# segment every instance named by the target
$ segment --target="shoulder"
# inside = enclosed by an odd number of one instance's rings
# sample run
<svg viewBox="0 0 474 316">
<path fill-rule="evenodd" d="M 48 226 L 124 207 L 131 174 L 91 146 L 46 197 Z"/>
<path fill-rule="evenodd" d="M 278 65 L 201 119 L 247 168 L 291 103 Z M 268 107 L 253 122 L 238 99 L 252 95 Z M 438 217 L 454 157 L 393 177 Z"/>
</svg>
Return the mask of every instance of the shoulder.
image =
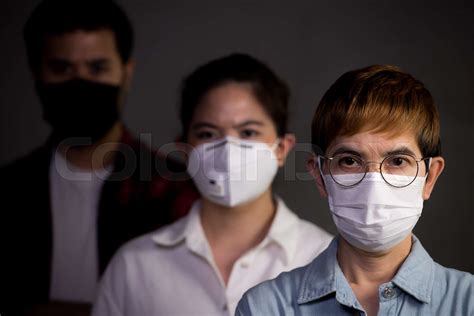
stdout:
<svg viewBox="0 0 474 316">
<path fill-rule="evenodd" d="M 145 257 L 150 253 L 159 256 L 180 243 L 184 238 L 182 233 L 186 225 L 188 216 L 186 216 L 173 223 L 160 228 L 156 230 L 140 236 L 133 239 L 124 244 L 118 251 L 116 256 L 126 259 L 131 259 L 135 260 L 138 258 Z"/>
<path fill-rule="evenodd" d="M 316 238 L 320 240 L 328 245 L 334 236 L 333 236 L 327 232 L 327 231 L 313 223 L 303 219 L 299 218 L 298 217 L 299 223 L 298 221 L 298 226 L 301 237 L 306 238 Z"/>
<path fill-rule="evenodd" d="M 113 257 L 107 269 L 112 269 L 112 270 L 125 268 L 124 265 L 127 265 L 131 262 L 136 262 L 138 261 L 149 253 L 155 251 L 154 243 L 152 239 L 154 232 L 152 232 L 140 236 L 133 239 L 129 241 L 122 245 Z"/>
<path fill-rule="evenodd" d="M 303 278 L 309 266 L 305 266 L 286 272 L 284 272 L 274 279 L 263 282 L 247 291 L 239 303 L 236 315 L 288 315 L 293 311 L 299 294 Z"/>
<path fill-rule="evenodd" d="M 181 245 L 185 238 L 185 230 L 189 219 L 189 215 L 186 215 L 173 223 L 162 227 L 158 229 L 135 238 L 125 243 L 117 252 L 112 261 L 111 265 L 118 261 L 120 265 L 126 264 L 128 262 L 132 262 L 135 264 L 139 262 L 145 262 L 153 257 L 153 260 L 166 260 L 171 251 L 180 245 Z"/>
<path fill-rule="evenodd" d="M 435 272 L 434 289 L 444 289 L 443 295 L 448 295 L 452 294 L 458 299 L 463 299 L 470 300 L 474 306 L 474 276 L 470 273 L 461 271 L 454 269 L 444 267 L 437 263 L 434 263 L 435 267 Z"/>
<path fill-rule="evenodd" d="M 313 223 L 306 220 L 302 219 L 296 214 L 294 212 L 287 208 L 290 215 L 289 216 L 293 217 L 294 223 L 291 228 L 293 230 L 292 234 L 295 234 L 296 238 L 296 257 L 307 257 L 308 259 L 305 263 L 307 263 L 326 248 L 334 237 L 322 228 Z"/>
<path fill-rule="evenodd" d="M 302 283 L 303 278 L 310 265 L 311 264 L 297 268 L 287 272 L 282 273 L 274 279 L 266 281 L 259 286 L 255 287 L 255 294 L 259 294 L 263 297 L 273 295 L 267 295 L 271 292 L 278 295 L 281 298 L 288 302 L 292 301 L 296 297 L 298 296 L 299 290 Z"/>
<path fill-rule="evenodd" d="M 32 214 L 35 218 L 43 218 L 43 212 L 37 208 L 44 206 L 44 198 L 49 190 L 48 181 L 50 167 L 51 153 L 50 147 L 43 146 L 28 154 L 0 168 L 0 189 L 4 199 L 3 204 L 9 206 L 13 205 L 15 207 L 9 211 L 2 212 L 2 217 L 5 216 L 10 220 L 15 219 L 22 223 L 21 225 L 25 225 L 25 213 Z M 21 212 L 13 212 L 14 209 L 21 210 Z M 38 227 L 33 228 L 38 230 Z"/>
<path fill-rule="evenodd" d="M 112 176 L 122 179 L 124 174 L 128 174 L 131 181 L 126 182 L 129 186 L 128 190 L 134 191 L 141 201 L 150 201 L 156 204 L 156 209 L 168 210 L 168 212 L 161 214 L 165 217 L 162 222 L 167 223 L 171 222 L 185 215 L 194 201 L 199 197 L 197 190 L 186 172 L 186 167 L 184 163 L 176 159 L 174 159 L 170 149 L 166 152 L 166 146 L 162 147 L 163 151 L 154 150 L 146 143 L 131 136 L 130 132 L 125 130 L 121 144 L 127 148 L 122 155 L 117 155 L 115 162 L 115 169 L 124 171 Z M 127 193 L 127 188 L 122 190 Z"/>
<path fill-rule="evenodd" d="M 51 157 L 51 151 L 49 146 L 44 145 L 21 157 L 7 164 L 0 167 L 0 173 L 2 178 L 6 177 L 10 175 L 18 175 L 18 173 L 26 173 L 42 171 L 37 169 L 41 167 L 46 170 L 48 170 Z"/>
<path fill-rule="evenodd" d="M 434 279 L 432 291 L 432 300 L 434 311 L 438 314 L 474 315 L 474 276 L 469 273 L 444 267 L 434 262 Z"/>
<path fill-rule="evenodd" d="M 129 130 L 125 127 L 121 142 L 131 148 L 136 155 L 140 155 L 141 159 L 137 159 L 137 163 L 144 163 L 149 162 L 156 172 L 168 175 L 178 174 L 186 171 L 186 165 L 177 159 L 171 153 L 176 150 L 175 146 L 171 143 L 160 148 L 162 150 L 157 150 L 153 148 L 145 142 L 140 139 L 135 138 Z M 151 162 L 145 158 L 152 156 Z"/>
<path fill-rule="evenodd" d="M 319 240 L 327 246 L 332 239 L 334 237 L 322 228 L 311 222 L 303 219 L 298 216 L 293 210 L 291 210 L 281 198 L 277 197 L 278 207 L 284 212 L 285 221 L 295 223 L 290 228 L 295 230 L 298 234 L 301 239 L 305 239 L 307 242 L 307 239 L 311 238 L 311 240 Z"/>
<path fill-rule="evenodd" d="M 334 237 L 327 232 L 325 230 L 314 224 L 305 220 L 299 219 L 298 227 L 297 231 L 298 233 L 298 237 L 296 245 L 295 257 L 300 258 L 305 258 L 304 264 L 308 263 L 326 249 Z"/>
<path fill-rule="evenodd" d="M 108 265 L 105 272 L 101 278 L 99 294 L 100 300 L 113 300 L 126 304 L 122 301 L 124 298 L 135 297 L 148 283 L 148 286 L 165 286 L 166 282 L 161 282 L 164 280 L 169 280 L 173 278 L 174 272 L 180 267 L 176 267 L 182 258 L 180 257 L 185 243 L 179 242 L 171 246 L 165 246 L 156 241 L 156 236 L 165 236 L 174 235 L 178 225 L 183 222 L 184 218 L 174 223 L 138 237 L 127 242 L 117 251 Z"/>
</svg>

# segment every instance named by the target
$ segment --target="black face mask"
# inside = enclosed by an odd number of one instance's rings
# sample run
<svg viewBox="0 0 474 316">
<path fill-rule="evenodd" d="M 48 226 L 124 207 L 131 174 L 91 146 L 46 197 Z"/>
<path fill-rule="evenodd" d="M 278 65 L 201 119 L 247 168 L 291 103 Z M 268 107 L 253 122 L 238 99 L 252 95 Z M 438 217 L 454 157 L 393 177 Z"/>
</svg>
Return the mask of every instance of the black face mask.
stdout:
<svg viewBox="0 0 474 316">
<path fill-rule="evenodd" d="M 44 83 L 38 82 L 36 86 L 39 97 L 43 106 L 43 117 L 50 124 L 53 129 L 53 138 L 57 141 L 61 141 L 67 138 L 78 137 L 90 137 L 93 143 L 105 135 L 120 117 L 119 106 L 120 86 L 111 85 L 78 79 L 71 80 L 59 83 Z"/>
</svg>

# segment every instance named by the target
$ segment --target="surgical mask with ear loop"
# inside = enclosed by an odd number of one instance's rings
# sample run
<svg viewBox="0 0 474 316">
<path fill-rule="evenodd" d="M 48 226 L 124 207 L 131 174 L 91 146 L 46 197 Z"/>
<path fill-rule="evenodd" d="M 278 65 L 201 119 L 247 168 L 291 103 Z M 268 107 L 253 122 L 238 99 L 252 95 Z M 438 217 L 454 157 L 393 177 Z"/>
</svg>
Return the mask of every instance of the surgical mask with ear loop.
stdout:
<svg viewBox="0 0 474 316">
<path fill-rule="evenodd" d="M 188 164 L 188 172 L 202 195 L 210 201 L 223 206 L 232 207 L 240 205 L 255 199 L 265 192 L 270 186 L 278 170 L 278 160 L 275 151 L 279 141 L 271 145 L 264 143 L 239 139 L 231 136 L 211 142 L 198 145 L 190 153 Z"/>
<path fill-rule="evenodd" d="M 361 177 L 353 174 L 324 175 L 321 168 L 322 159 L 320 157 L 318 165 L 320 173 L 323 179 L 328 196 L 329 204 L 333 220 L 341 236 L 354 247 L 373 253 L 387 251 L 404 240 L 413 229 L 422 213 L 423 203 L 422 194 L 428 172 L 423 176 L 417 176 L 409 185 L 401 187 L 390 185 L 387 181 L 394 184 L 407 182 L 407 176 L 399 175 L 383 175 L 379 172 L 368 172 L 362 180 L 353 186 L 346 186 L 336 183 L 352 182 L 354 177 Z M 428 167 L 431 161 L 430 157 Z"/>
</svg>

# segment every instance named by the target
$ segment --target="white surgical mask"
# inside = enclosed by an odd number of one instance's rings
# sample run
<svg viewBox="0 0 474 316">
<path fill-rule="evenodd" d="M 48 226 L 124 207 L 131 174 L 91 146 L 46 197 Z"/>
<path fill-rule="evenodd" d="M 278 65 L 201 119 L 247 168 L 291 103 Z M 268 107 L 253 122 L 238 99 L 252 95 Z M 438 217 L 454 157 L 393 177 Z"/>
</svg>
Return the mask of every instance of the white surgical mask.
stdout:
<svg viewBox="0 0 474 316">
<path fill-rule="evenodd" d="M 271 146 L 265 143 L 244 140 L 229 136 L 209 143 L 204 143 L 195 147 L 191 152 L 188 163 L 188 171 L 201 194 L 209 200 L 220 205 L 232 207 L 254 200 L 266 191 L 270 186 L 278 170 L 278 160 L 274 151 L 275 145 Z"/>
<path fill-rule="evenodd" d="M 355 186 L 347 187 L 338 184 L 328 175 L 323 176 L 329 199 L 329 204 L 334 222 L 339 232 L 346 241 L 358 248 L 370 252 L 381 252 L 390 249 L 405 239 L 414 227 L 422 213 L 423 203 L 422 193 L 426 178 L 418 177 L 408 186 L 400 188 L 389 185 L 378 172 L 366 173 L 365 178 Z M 383 175 L 392 183 L 407 183 L 407 179 L 401 179 L 406 176 L 394 175 Z M 347 177 L 354 177 L 354 175 L 333 175 L 340 184 L 348 180 Z"/>
</svg>

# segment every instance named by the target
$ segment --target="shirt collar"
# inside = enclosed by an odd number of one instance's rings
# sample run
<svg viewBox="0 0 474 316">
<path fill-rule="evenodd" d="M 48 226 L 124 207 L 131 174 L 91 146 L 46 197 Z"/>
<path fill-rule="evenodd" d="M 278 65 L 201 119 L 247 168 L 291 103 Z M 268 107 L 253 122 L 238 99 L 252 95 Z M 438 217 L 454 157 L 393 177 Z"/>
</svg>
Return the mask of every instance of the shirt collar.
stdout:
<svg viewBox="0 0 474 316">
<path fill-rule="evenodd" d="M 201 200 L 197 200 L 193 205 L 188 215 L 164 229 L 160 230 L 151 237 L 157 244 L 167 247 L 171 247 L 185 241 L 189 248 L 202 254 L 202 252 L 208 253 L 207 244 L 200 219 Z M 283 259 L 287 265 L 294 256 L 297 249 L 298 223 L 299 219 L 294 213 L 290 211 L 281 198 L 275 197 L 277 208 L 276 213 L 267 235 L 257 248 L 262 248 L 273 242 L 283 249 Z"/>
<path fill-rule="evenodd" d="M 201 200 L 196 200 L 193 204 L 187 216 L 180 219 L 176 222 L 172 224 L 161 229 L 152 235 L 152 240 L 158 244 L 162 246 L 169 247 L 175 246 L 183 241 L 187 238 L 193 240 L 195 239 L 191 237 L 197 237 L 202 230 L 202 226 L 200 222 L 200 218 Z"/>
<path fill-rule="evenodd" d="M 318 299 L 336 291 L 337 289 L 337 274 L 336 276 L 337 268 L 337 254 L 338 240 L 336 236 L 331 242 L 327 248 L 310 264 L 304 274 L 302 284 L 300 288 L 297 300 L 298 304 L 303 304 Z"/>
<path fill-rule="evenodd" d="M 333 240 L 325 251 L 318 256 L 308 267 L 304 275 L 297 300 L 298 304 L 303 304 L 323 297 L 331 293 L 336 292 L 336 299 L 343 304 L 355 307 L 359 305 L 353 292 L 343 274 L 337 261 L 338 236 Z M 430 303 L 434 280 L 434 262 L 416 237 L 412 235 L 413 241 L 411 251 L 392 281 L 396 285 L 410 295 L 423 302 Z"/>
<path fill-rule="evenodd" d="M 265 239 L 256 247 L 259 248 L 267 247 L 267 245 L 274 244 L 278 246 L 282 250 L 280 259 L 287 265 L 289 264 L 292 258 L 294 258 L 297 249 L 298 235 L 298 226 L 299 218 L 291 211 L 288 208 L 281 198 L 275 196 L 275 199 L 277 207 L 272 223 Z"/>
<path fill-rule="evenodd" d="M 405 261 L 393 279 L 392 282 L 405 291 L 419 300 L 430 304 L 434 281 L 435 268 L 434 261 L 423 247 L 421 243 L 416 236 L 412 235 L 413 242 L 410 254 Z"/>
<path fill-rule="evenodd" d="M 287 206 L 281 198 L 275 197 L 277 208 L 276 213 L 267 235 L 262 245 L 273 242 L 283 249 L 283 259 L 287 265 L 295 255 L 297 250 L 298 234 L 298 226 L 299 218 L 294 213 L 289 210 Z"/>
</svg>

